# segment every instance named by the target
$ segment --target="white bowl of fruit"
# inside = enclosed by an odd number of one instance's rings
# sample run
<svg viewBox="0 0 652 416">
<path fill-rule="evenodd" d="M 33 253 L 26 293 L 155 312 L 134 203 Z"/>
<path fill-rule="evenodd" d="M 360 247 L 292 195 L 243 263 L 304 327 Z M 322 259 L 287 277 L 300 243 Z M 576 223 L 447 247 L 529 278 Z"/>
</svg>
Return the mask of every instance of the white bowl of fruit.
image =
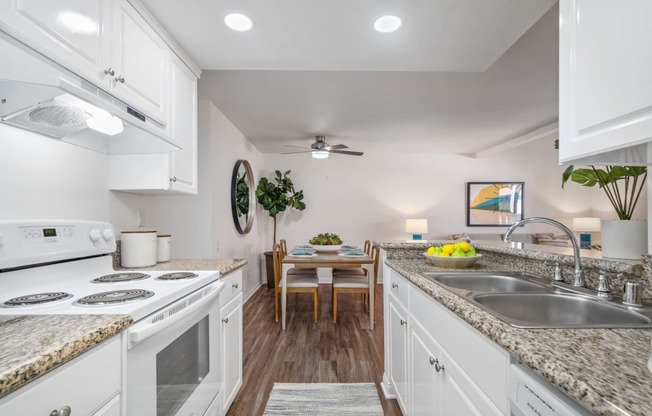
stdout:
<svg viewBox="0 0 652 416">
<path fill-rule="evenodd" d="M 459 269 L 472 267 L 482 256 L 478 254 L 473 246 L 467 242 L 459 242 L 461 243 L 447 244 L 440 246 L 432 246 L 428 248 L 427 252 L 423 253 L 426 258 L 435 266 L 445 268 Z"/>
<path fill-rule="evenodd" d="M 309 240 L 309 244 L 318 252 L 335 252 L 341 249 L 341 246 L 343 242 L 340 237 L 336 234 L 332 233 L 321 233 L 314 237 Z"/>
</svg>

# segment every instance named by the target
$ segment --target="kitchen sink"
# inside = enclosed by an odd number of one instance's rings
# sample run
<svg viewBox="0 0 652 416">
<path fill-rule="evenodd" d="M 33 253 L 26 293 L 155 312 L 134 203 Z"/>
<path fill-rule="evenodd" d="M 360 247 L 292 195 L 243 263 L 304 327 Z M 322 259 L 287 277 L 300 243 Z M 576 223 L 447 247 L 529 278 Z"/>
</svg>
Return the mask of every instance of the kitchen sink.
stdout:
<svg viewBox="0 0 652 416">
<path fill-rule="evenodd" d="M 514 272 L 489 273 L 479 272 L 455 272 L 451 273 L 431 272 L 425 272 L 421 274 L 427 278 L 435 281 L 449 288 L 452 288 L 475 292 L 522 292 L 541 291 L 546 289 L 545 284 L 537 283 L 527 279 L 529 275 L 524 273 Z"/>
<path fill-rule="evenodd" d="M 649 317 L 616 305 L 575 294 L 549 293 L 485 293 L 472 295 L 471 300 L 482 308 L 495 315 L 499 318 L 516 327 L 539 328 L 555 328 L 570 327 L 574 328 L 627 327 L 645 327 L 652 326 L 652 321 Z"/>
<path fill-rule="evenodd" d="M 648 307 L 634 309 L 625 307 L 617 300 L 612 302 L 601 300 L 565 289 L 561 289 L 540 281 L 537 276 L 523 272 L 423 272 L 421 275 L 467 300 L 489 313 L 515 327 L 528 328 L 652 328 L 652 308 Z"/>
</svg>

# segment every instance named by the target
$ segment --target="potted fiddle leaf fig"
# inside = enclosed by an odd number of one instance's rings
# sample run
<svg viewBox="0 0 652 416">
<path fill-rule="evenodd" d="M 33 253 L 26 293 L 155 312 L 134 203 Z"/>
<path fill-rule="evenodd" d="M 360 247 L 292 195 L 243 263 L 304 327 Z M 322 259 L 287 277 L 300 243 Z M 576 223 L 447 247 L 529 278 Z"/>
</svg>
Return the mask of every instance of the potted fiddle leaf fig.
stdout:
<svg viewBox="0 0 652 416">
<path fill-rule="evenodd" d="M 289 178 L 290 170 L 283 173 L 276 169 L 273 182 L 262 176 L 256 188 L 256 197 L 258 202 L 268 213 L 273 219 L 273 243 L 277 244 L 277 216 L 289 207 L 302 211 L 307 207 L 303 201 L 304 196 L 302 190 L 295 190 L 292 180 Z M 266 257 L 266 263 L 268 287 L 274 287 L 272 252 L 270 251 L 264 253 Z"/>
</svg>

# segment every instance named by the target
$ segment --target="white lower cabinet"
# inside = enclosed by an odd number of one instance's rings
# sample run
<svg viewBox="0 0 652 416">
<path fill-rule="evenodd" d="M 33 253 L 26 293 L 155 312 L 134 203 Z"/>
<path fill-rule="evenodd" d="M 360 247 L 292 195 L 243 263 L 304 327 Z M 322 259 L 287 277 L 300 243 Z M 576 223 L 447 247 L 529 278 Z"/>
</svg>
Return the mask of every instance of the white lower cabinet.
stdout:
<svg viewBox="0 0 652 416">
<path fill-rule="evenodd" d="M 225 287 L 220 296 L 220 326 L 221 348 L 221 387 L 220 391 L 221 403 L 221 414 L 225 415 L 233 402 L 242 385 L 243 375 L 243 305 L 242 282 L 242 268 L 224 277 Z"/>
<path fill-rule="evenodd" d="M 25 416 L 64 414 L 69 409 L 69 415 L 120 416 L 121 353 L 120 335 L 110 340 L 37 379 L 0 400 L 0 415 Z"/>
<path fill-rule="evenodd" d="M 384 382 L 391 384 L 382 388 L 391 394 L 387 398 L 396 398 L 404 415 L 453 416 L 475 415 L 479 416 L 508 415 L 507 387 L 510 358 L 508 354 L 418 288 L 389 268 L 385 268 L 384 275 L 387 279 L 385 290 L 390 292 L 388 297 L 389 305 L 385 310 L 387 346 Z M 406 285 L 409 291 L 405 295 Z"/>
</svg>

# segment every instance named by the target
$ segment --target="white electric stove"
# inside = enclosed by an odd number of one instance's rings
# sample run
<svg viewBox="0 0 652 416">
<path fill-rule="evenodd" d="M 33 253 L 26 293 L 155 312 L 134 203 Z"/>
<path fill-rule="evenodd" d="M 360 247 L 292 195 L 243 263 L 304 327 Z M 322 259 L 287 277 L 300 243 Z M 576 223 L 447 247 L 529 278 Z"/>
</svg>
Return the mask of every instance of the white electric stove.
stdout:
<svg viewBox="0 0 652 416">
<path fill-rule="evenodd" d="M 216 415 L 219 408 L 219 294 L 224 286 L 217 271 L 184 271 L 114 270 L 111 253 L 116 250 L 115 234 L 111 224 L 100 222 L 65 220 L 5 221 L 0 221 L 0 315 L 129 314 L 135 322 L 121 334 L 124 340 L 125 375 L 121 394 L 126 414 L 144 416 L 167 415 L 181 416 Z"/>
</svg>

